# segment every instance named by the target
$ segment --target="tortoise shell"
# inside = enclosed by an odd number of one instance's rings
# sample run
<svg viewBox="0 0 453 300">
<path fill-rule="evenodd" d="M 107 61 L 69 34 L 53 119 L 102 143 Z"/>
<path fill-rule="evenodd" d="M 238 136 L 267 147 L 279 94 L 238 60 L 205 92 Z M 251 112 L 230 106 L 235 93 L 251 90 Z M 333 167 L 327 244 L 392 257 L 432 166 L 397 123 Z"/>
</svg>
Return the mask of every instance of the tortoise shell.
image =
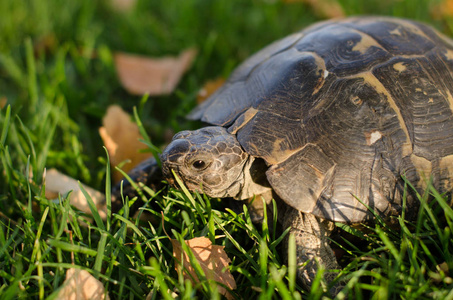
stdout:
<svg viewBox="0 0 453 300">
<path fill-rule="evenodd" d="M 442 191 L 451 191 L 453 172 L 453 42 L 430 27 L 413 21 L 385 17 L 357 18 L 319 23 L 274 43 L 254 55 L 237 68 L 225 85 L 190 114 L 190 118 L 225 127 L 236 136 L 243 149 L 252 156 L 263 159 L 269 167 L 266 176 L 274 191 L 288 204 L 301 211 L 334 221 L 360 222 L 373 216 L 366 206 L 385 216 L 402 212 L 403 175 L 418 188 L 423 188 L 430 175 L 436 187 Z M 408 198 L 407 207 L 413 210 L 417 205 L 415 200 Z"/>
</svg>

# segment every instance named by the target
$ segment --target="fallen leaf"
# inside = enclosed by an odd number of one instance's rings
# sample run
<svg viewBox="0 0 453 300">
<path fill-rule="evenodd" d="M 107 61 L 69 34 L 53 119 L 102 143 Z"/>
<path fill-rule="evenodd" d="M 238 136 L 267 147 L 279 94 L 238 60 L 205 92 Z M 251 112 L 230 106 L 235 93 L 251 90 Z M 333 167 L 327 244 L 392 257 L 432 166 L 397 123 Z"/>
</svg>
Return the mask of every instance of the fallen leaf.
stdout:
<svg viewBox="0 0 453 300">
<path fill-rule="evenodd" d="M 66 278 L 58 294 L 57 299 L 62 300 L 97 300 L 110 299 L 108 295 L 105 291 L 103 284 L 89 273 L 85 270 L 71 268 L 66 271 Z"/>
<path fill-rule="evenodd" d="M 131 10 L 136 4 L 137 1 L 135 0 L 111 0 L 110 3 L 112 7 L 116 10 L 120 12 L 123 12 Z"/>
<path fill-rule="evenodd" d="M 137 95 L 149 94 L 150 95 L 160 95 L 169 94 L 173 92 L 183 74 L 191 65 L 196 55 L 196 50 L 191 48 L 184 51 L 177 57 L 150 58 L 141 56 L 123 53 L 116 53 L 114 57 L 115 59 L 115 64 L 120 81 L 122 85 L 129 93 Z"/>
<path fill-rule="evenodd" d="M 219 88 L 225 83 L 225 79 L 223 78 L 216 78 L 218 79 L 211 80 L 205 83 L 205 84 L 202 89 L 198 92 L 197 99 L 197 103 L 199 104 L 203 102 L 213 94 Z"/>
<path fill-rule="evenodd" d="M 209 239 L 204 237 L 199 237 L 184 241 L 185 242 L 194 255 L 204 272 L 207 278 L 223 284 L 231 289 L 236 289 L 236 284 L 234 278 L 229 271 L 228 266 L 231 261 L 224 250 L 224 246 L 213 245 Z M 189 280 L 195 283 L 199 282 L 198 277 L 190 262 L 188 254 L 184 252 L 181 243 L 174 239 L 170 239 L 173 247 L 173 256 L 180 262 L 176 267 L 178 271 L 182 270 L 185 279 Z M 219 285 L 218 288 L 218 292 L 230 299 L 232 296 L 227 289 Z M 180 261 L 182 257 L 182 262 Z"/>
<path fill-rule="evenodd" d="M 311 6 L 315 14 L 321 17 L 330 18 L 336 18 L 345 17 L 344 11 L 340 3 L 336 0 L 282 0 L 283 2 L 288 3 L 305 3 Z"/>
<path fill-rule="evenodd" d="M 148 148 L 146 145 L 139 141 L 142 137 L 136 124 L 131 120 L 131 116 L 121 109 L 123 108 L 116 105 L 112 105 L 107 110 L 107 112 L 103 119 L 103 126 L 99 130 L 100 135 L 109 154 L 111 165 L 115 166 L 126 160 L 130 160 L 132 162 L 122 166 L 122 170 L 127 173 L 138 164 L 151 156 L 151 154 L 139 152 L 139 150 Z M 119 182 L 124 177 L 121 173 L 115 170 L 113 172 L 113 178 L 115 182 Z"/>
<path fill-rule="evenodd" d="M 453 16 L 453 0 L 443 0 L 432 7 L 431 11 L 433 18 L 437 19 L 441 19 L 445 17 L 449 17 Z"/>
<path fill-rule="evenodd" d="M 78 181 L 62 173 L 55 169 L 48 169 L 45 174 L 46 196 L 49 200 L 58 197 L 58 194 L 64 195 L 72 191 L 69 198 L 71 205 L 84 212 L 91 215 L 91 211 L 85 197 L 79 187 Z M 106 219 L 107 213 L 104 194 L 88 186 L 82 184 L 83 187 L 90 196 L 95 204 L 102 219 Z"/>
</svg>

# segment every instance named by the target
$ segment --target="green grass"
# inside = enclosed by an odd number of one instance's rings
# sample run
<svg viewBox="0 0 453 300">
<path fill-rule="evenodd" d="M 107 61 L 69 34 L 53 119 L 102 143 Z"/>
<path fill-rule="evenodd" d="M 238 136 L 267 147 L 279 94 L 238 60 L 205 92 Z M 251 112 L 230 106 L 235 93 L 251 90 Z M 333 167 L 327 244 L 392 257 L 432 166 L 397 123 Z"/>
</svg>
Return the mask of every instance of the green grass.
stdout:
<svg viewBox="0 0 453 300">
<path fill-rule="evenodd" d="M 257 226 L 252 223 L 247 210 L 241 213 L 228 208 L 228 203 L 173 189 L 144 193 L 149 205 L 144 207 L 158 221 L 141 224 L 129 214 L 128 205 L 118 214 L 110 214 L 106 221 L 88 218 L 70 206 L 64 197 L 55 202 L 45 198 L 42 176 L 46 168 L 55 168 L 102 191 L 111 189 L 108 162 L 97 130 L 107 106 L 115 103 L 132 113 L 134 107 L 153 143 L 159 146 L 164 144 L 166 132 L 198 127 L 196 123 L 187 122 L 183 116 L 194 106 L 197 92 L 206 80 L 228 75 L 239 62 L 268 43 L 318 20 L 317 14 L 304 4 L 285 4 L 279 1 L 195 1 L 138 1 L 137 8 L 129 12 L 116 12 L 110 8 L 107 1 L 0 0 L 0 99 L 6 97 L 8 103 L 0 113 L 0 299 L 54 298 L 65 277 L 65 272 L 70 266 L 87 270 L 102 281 L 112 298 L 143 298 L 152 291 L 154 299 L 171 298 L 174 291 L 182 299 L 218 297 L 210 282 L 204 281 L 197 285 L 187 284 L 176 271 L 170 242 L 164 233 L 160 219 L 163 211 L 165 228 L 173 238 L 187 239 L 206 235 L 214 244 L 223 245 L 232 261 L 231 270 L 239 288 L 232 292 L 236 298 L 289 299 L 304 297 L 320 300 L 323 296 L 320 276 L 311 291 L 305 291 L 295 282 L 293 257 L 286 266 L 282 254 L 282 235 L 272 222 Z M 344 224 L 340 227 L 361 241 L 339 240 L 344 253 L 341 261 L 344 267 L 341 275 L 349 282 L 344 291 L 352 299 L 453 299 L 453 247 L 452 243 L 453 213 L 446 199 L 430 188 L 434 201 L 426 202 L 427 195 L 420 195 L 421 209 L 418 219 L 410 222 L 399 217 L 400 230 L 382 224 L 368 229 L 365 234 Z M 113 63 L 114 51 L 123 51 L 153 56 L 174 54 L 190 46 L 198 47 L 199 55 L 173 95 L 143 99 L 126 94 L 118 83 Z M 437 1 L 407 0 L 396 1 L 340 0 L 347 14 L 380 14 L 401 16 L 426 21 L 450 36 L 453 23 L 450 19 L 432 20 L 429 7 Z"/>
</svg>

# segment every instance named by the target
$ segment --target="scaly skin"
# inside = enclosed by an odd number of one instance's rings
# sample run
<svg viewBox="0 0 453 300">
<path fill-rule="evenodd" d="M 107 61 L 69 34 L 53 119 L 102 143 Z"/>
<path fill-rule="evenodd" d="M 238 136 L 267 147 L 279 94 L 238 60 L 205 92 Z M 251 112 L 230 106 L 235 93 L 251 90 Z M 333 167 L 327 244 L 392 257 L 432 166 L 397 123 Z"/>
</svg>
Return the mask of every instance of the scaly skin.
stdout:
<svg viewBox="0 0 453 300">
<path fill-rule="evenodd" d="M 190 190 L 203 192 L 212 197 L 233 197 L 241 201 L 253 196 L 260 200 L 260 195 L 269 200 L 272 196 L 269 186 L 263 173 L 263 162 L 255 160 L 242 150 L 234 135 L 228 133 L 224 127 L 208 127 L 190 132 L 186 131 L 177 135 L 164 151 L 161 156 L 164 177 L 169 183 L 174 183 L 172 169 Z M 300 266 L 309 261 L 306 266 L 297 270 L 298 280 L 309 289 L 320 265 L 327 270 L 324 275 L 327 285 L 335 279 L 336 274 L 328 271 L 332 269 L 340 269 L 333 252 L 328 243 L 328 237 L 333 229 L 333 223 L 299 211 L 279 201 L 282 205 L 279 209 L 279 219 L 285 229 L 291 227 L 290 234 L 294 234 L 296 239 L 297 262 Z M 337 283 L 330 291 L 334 296 L 341 289 L 342 285 Z M 278 196 L 274 194 L 274 198 Z"/>
<path fill-rule="evenodd" d="M 279 218 L 283 221 L 283 228 L 291 228 L 289 234 L 295 235 L 297 262 L 299 266 L 297 270 L 297 277 L 307 289 L 310 289 L 312 283 L 316 276 L 318 265 L 322 266 L 326 271 L 324 274 L 324 278 L 327 284 L 331 283 L 337 277 L 338 273 L 330 272 L 330 270 L 337 270 L 341 269 L 329 244 L 328 238 L 335 226 L 332 222 L 316 217 L 310 214 L 306 214 L 287 206 L 284 212 L 284 216 Z M 345 286 L 340 282 L 334 285 L 329 291 L 331 295 L 336 295 Z M 308 262 L 305 267 L 300 267 L 304 262 Z"/>
</svg>

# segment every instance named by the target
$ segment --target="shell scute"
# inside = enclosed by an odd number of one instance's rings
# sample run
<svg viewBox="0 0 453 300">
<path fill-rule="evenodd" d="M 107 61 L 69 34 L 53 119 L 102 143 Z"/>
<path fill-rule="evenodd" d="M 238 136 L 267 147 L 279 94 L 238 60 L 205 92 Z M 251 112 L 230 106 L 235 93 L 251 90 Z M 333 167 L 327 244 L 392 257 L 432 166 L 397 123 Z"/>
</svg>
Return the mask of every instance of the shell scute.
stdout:
<svg viewBox="0 0 453 300">
<path fill-rule="evenodd" d="M 324 60 L 328 71 L 336 74 L 339 76 L 345 76 L 354 73 L 362 72 L 370 69 L 370 67 L 381 62 L 388 60 L 392 55 L 385 50 L 379 43 L 379 42 L 370 36 L 362 32 L 337 24 L 333 24 L 324 28 L 325 30 L 309 33 L 294 46 L 299 51 L 315 52 Z"/>
<path fill-rule="evenodd" d="M 208 99 L 200 105 L 195 108 L 188 116 L 189 119 L 197 120 L 201 120 L 207 123 L 223 126 L 229 125 L 237 118 L 238 114 L 242 113 L 261 95 L 260 91 L 266 91 L 266 84 L 271 83 L 259 78 L 261 77 L 260 71 L 256 72 L 254 70 L 274 56 L 291 48 L 293 44 L 303 37 L 303 33 L 296 33 L 275 42 L 258 52 L 248 59 L 237 68 L 226 83 L 215 93 Z M 247 80 L 251 76 L 253 80 Z M 252 76 L 252 73 L 256 75 L 256 77 Z"/>
<path fill-rule="evenodd" d="M 443 191 L 453 186 L 453 55 L 453 43 L 427 26 L 407 20 L 379 17 L 375 18 L 351 18 L 341 21 L 329 21 L 315 26 L 274 44 L 260 52 L 238 68 L 226 85 L 193 112 L 190 117 L 216 125 L 227 127 L 248 154 L 264 159 L 270 167 L 266 174 L 269 182 L 278 195 L 290 205 L 305 212 L 334 221 L 359 222 L 372 217 L 364 203 L 382 215 L 398 214 L 402 210 L 403 176 L 420 187 L 425 173 L 431 173 L 434 181 Z M 416 200 L 407 198 L 407 208 L 415 207 Z"/>
<path fill-rule="evenodd" d="M 361 18 L 353 19 L 349 22 L 344 22 L 345 26 L 352 28 L 370 36 L 374 39 L 385 49 L 394 55 L 410 55 L 419 54 L 421 55 L 436 47 L 436 44 L 431 37 L 432 35 L 434 38 L 438 35 L 424 25 L 407 20 L 392 18 Z"/>
<path fill-rule="evenodd" d="M 410 140 L 413 145 L 413 153 L 432 161 L 437 158 L 453 154 L 453 113 L 451 105 L 451 100 L 452 75 L 436 50 L 424 56 L 411 58 L 399 58 L 398 61 L 404 62 L 405 69 L 401 71 L 395 70 L 393 61 L 376 68 L 373 72 L 382 83 L 393 99 L 401 113 L 403 124 L 399 126 L 407 128 Z"/>
</svg>

